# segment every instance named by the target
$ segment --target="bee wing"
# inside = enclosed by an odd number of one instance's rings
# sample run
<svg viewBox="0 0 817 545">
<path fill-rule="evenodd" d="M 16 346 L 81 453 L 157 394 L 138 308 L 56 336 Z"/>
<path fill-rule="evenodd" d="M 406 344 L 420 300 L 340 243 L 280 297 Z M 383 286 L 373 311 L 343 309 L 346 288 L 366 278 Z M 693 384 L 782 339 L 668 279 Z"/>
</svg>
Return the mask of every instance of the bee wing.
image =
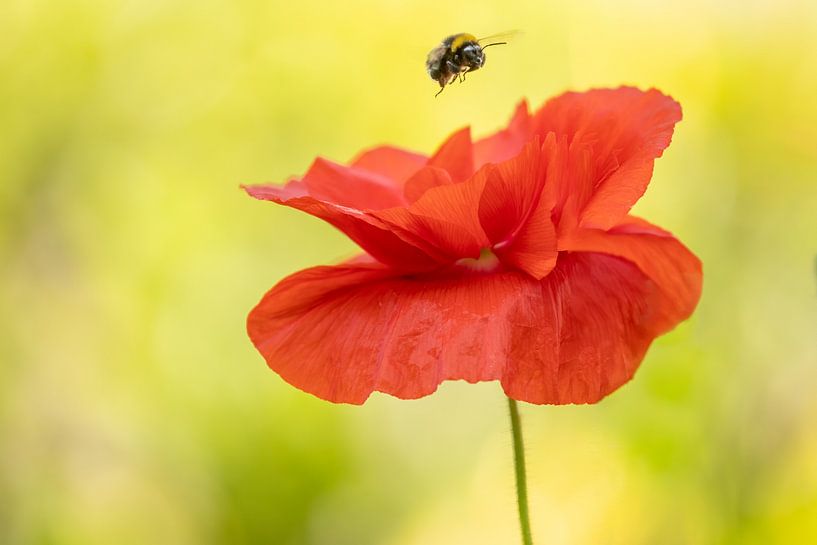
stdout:
<svg viewBox="0 0 817 545">
<path fill-rule="evenodd" d="M 449 48 L 445 44 L 441 43 L 435 47 L 428 53 L 427 58 L 427 62 L 435 62 L 442 58 Z"/>
<path fill-rule="evenodd" d="M 477 42 L 484 46 L 485 43 L 498 42 L 502 43 L 507 42 L 519 37 L 522 33 L 519 29 L 514 29 L 478 38 Z"/>
</svg>

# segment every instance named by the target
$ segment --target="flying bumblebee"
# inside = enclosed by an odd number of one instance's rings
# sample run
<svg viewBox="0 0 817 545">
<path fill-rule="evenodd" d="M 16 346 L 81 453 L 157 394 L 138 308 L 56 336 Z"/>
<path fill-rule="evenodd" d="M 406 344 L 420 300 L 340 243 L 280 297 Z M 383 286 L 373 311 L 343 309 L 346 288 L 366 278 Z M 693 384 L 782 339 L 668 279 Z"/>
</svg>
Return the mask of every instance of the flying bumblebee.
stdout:
<svg viewBox="0 0 817 545">
<path fill-rule="evenodd" d="M 437 46 L 429 52 L 426 62 L 426 71 L 432 79 L 438 82 L 441 88 L 434 96 L 438 96 L 448 84 L 452 83 L 454 79 L 465 80 L 465 74 L 477 70 L 483 66 L 485 62 L 484 49 L 491 46 L 507 44 L 507 41 L 498 41 L 482 45 L 480 43 L 514 34 L 510 32 L 478 39 L 473 35 L 465 33 L 454 34 L 446 38 Z"/>
</svg>

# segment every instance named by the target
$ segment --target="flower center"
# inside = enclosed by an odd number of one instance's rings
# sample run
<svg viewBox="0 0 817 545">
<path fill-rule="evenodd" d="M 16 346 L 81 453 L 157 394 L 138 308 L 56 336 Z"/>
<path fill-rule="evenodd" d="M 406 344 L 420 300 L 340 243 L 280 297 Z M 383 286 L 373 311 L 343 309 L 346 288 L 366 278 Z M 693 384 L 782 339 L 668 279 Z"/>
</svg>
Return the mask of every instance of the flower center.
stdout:
<svg viewBox="0 0 817 545">
<path fill-rule="evenodd" d="M 463 258 L 456 261 L 457 265 L 470 270 L 484 272 L 493 271 L 499 268 L 500 264 L 499 260 L 490 248 L 481 249 L 479 258 Z"/>
</svg>

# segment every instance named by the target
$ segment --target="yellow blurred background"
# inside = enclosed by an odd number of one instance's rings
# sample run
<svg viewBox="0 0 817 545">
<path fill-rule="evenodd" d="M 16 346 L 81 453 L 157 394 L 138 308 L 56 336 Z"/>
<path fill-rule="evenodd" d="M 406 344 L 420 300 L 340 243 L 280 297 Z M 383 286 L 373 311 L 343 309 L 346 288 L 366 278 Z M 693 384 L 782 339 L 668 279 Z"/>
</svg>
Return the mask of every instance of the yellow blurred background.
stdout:
<svg viewBox="0 0 817 545">
<path fill-rule="evenodd" d="M 295 390 L 267 369 L 243 332 L 246 313 L 278 278 L 307 266 L 333 263 L 356 253 L 353 244 L 330 227 L 304 214 L 247 198 L 237 184 L 281 180 L 304 171 L 316 154 L 345 162 L 363 148 L 385 142 L 429 153 L 450 131 L 470 123 L 478 136 L 502 126 L 521 97 L 535 105 L 564 90 L 625 84 L 659 88 L 682 102 L 685 117 L 636 212 L 677 233 L 705 262 L 705 290 L 693 319 L 655 343 L 634 381 L 595 407 L 522 407 L 527 441 L 534 537 L 546 545 L 817 544 L 817 5 L 813 0 L 652 2 L 644 0 L 493 1 L 71 0 L 4 0 L 0 12 L 0 543 L 5 545 L 190 544 L 429 545 L 518 543 L 507 409 L 498 384 L 446 383 L 434 396 L 407 403 L 376 393 L 364 407 L 332 405 Z M 450 32 L 489 34 L 509 29 L 523 32 L 512 44 L 490 50 L 485 68 L 439 96 L 423 65 L 427 51 Z"/>
</svg>

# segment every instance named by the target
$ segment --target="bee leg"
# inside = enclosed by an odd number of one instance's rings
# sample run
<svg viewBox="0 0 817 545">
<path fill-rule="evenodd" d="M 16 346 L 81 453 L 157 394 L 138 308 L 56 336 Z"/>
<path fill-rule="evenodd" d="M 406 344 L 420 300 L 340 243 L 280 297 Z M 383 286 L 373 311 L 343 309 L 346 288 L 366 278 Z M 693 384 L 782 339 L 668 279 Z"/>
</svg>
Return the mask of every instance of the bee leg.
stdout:
<svg viewBox="0 0 817 545">
<path fill-rule="evenodd" d="M 451 76 L 450 77 L 452 80 L 458 76 L 460 71 L 460 67 L 451 61 L 449 59 L 446 63 L 448 71 L 448 72 Z"/>
<path fill-rule="evenodd" d="M 461 72 L 460 75 L 460 81 L 461 83 L 465 81 L 465 76 L 468 71 L 469 71 L 467 68 Z"/>
<path fill-rule="evenodd" d="M 442 93 L 446 86 L 452 82 L 455 77 L 454 72 L 449 73 L 441 75 L 441 77 L 437 80 L 441 88 L 435 95 L 435 97 Z"/>
</svg>

